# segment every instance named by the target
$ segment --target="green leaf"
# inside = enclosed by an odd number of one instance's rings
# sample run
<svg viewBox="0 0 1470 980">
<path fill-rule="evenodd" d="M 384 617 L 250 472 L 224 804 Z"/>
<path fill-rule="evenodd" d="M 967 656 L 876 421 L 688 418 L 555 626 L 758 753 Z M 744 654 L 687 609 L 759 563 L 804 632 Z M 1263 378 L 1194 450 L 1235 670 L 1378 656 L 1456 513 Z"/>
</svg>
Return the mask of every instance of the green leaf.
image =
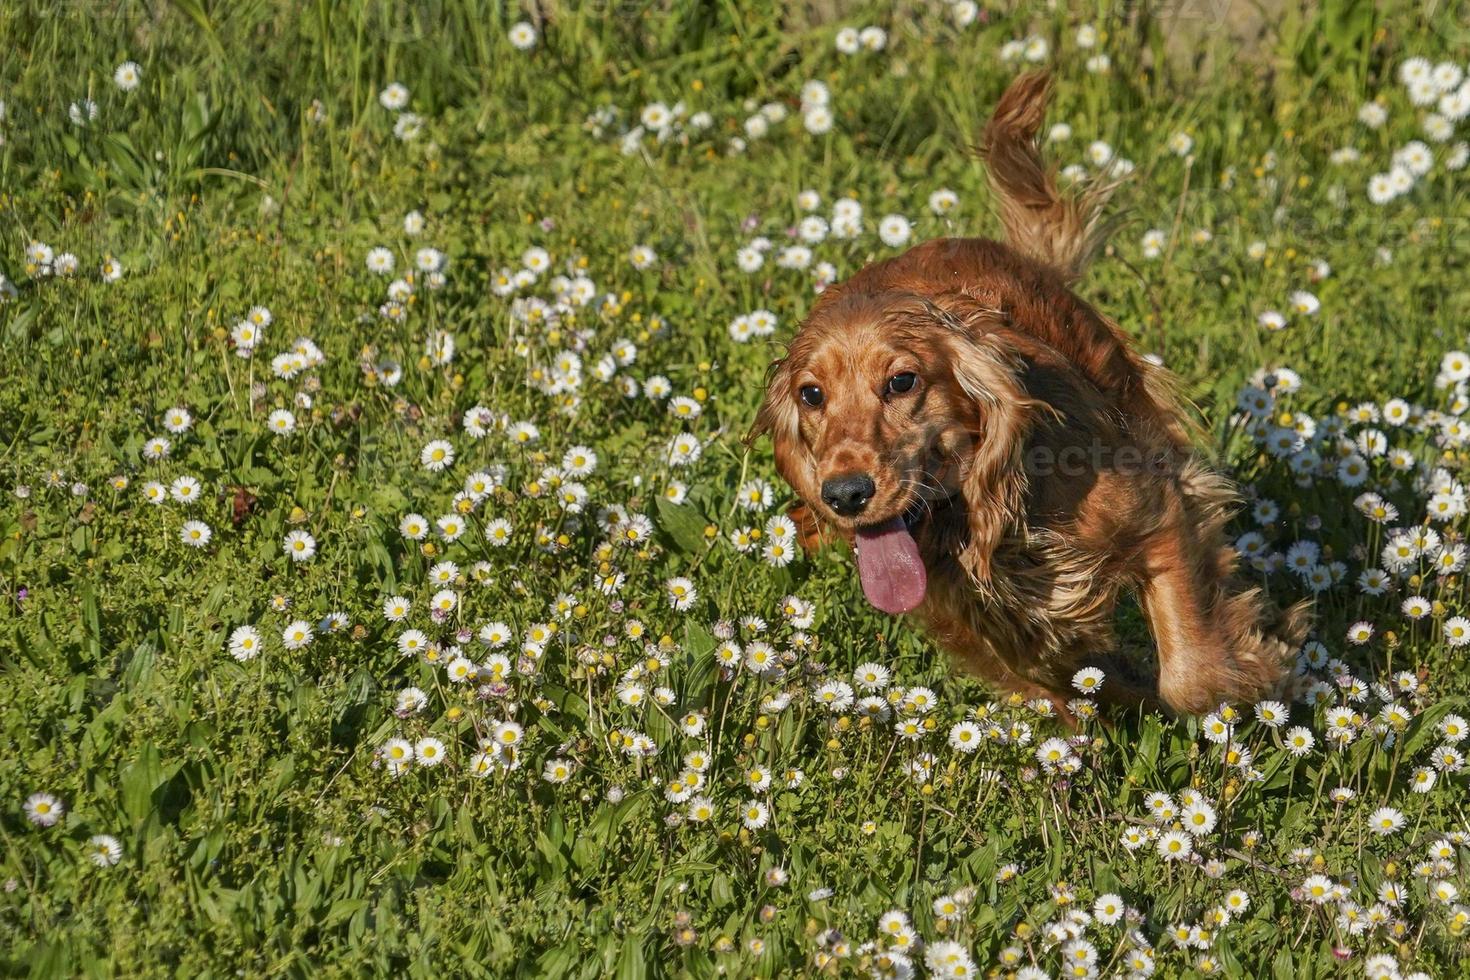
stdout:
<svg viewBox="0 0 1470 980">
<path fill-rule="evenodd" d="M 1130 786 L 1143 786 L 1148 785 L 1157 768 L 1157 763 L 1162 741 L 1162 723 L 1157 715 L 1151 714 L 1143 718 L 1134 754 L 1134 761 L 1130 767 L 1127 780 L 1120 782 L 1119 790 L 1115 797 L 1120 803 L 1126 799 Z"/>
<path fill-rule="evenodd" d="M 549 950 L 536 960 L 536 968 L 535 975 L 549 977 L 563 977 L 572 975 L 573 967 L 581 958 L 578 940 L 574 937 L 562 945 Z"/>
<path fill-rule="evenodd" d="M 705 522 L 693 508 L 683 505 L 676 505 L 659 496 L 656 500 L 660 526 L 666 533 L 678 550 L 686 554 L 700 554 L 707 548 L 704 533 Z"/>
<path fill-rule="evenodd" d="M 202 0 L 172 0 L 173 5 L 193 21 L 200 31 L 213 38 L 215 32 L 215 28 Z"/>
<path fill-rule="evenodd" d="M 140 755 L 121 775 L 122 802 L 124 811 L 133 821 L 135 825 L 140 824 L 149 816 L 153 809 L 153 793 L 166 781 L 157 748 L 151 743 L 144 747 Z"/>
<path fill-rule="evenodd" d="M 648 972 L 642 947 L 642 937 L 631 934 L 625 938 L 616 973 L 617 980 L 641 980 L 648 976 Z"/>
<path fill-rule="evenodd" d="M 155 658 L 154 646 L 146 641 L 137 646 L 128 660 L 121 676 L 123 686 L 130 688 L 147 686 L 152 677 Z"/>
<path fill-rule="evenodd" d="M 536 836 L 536 849 L 545 862 L 550 875 L 559 876 L 565 873 L 567 863 L 567 859 L 558 844 L 551 839 L 545 832 L 538 832 Z"/>
<path fill-rule="evenodd" d="M 603 846 L 590 835 L 584 834 L 578 836 L 571 852 L 571 858 L 573 865 L 583 872 L 588 872 L 600 866 L 605 852 Z"/>
<path fill-rule="evenodd" d="M 712 880 L 710 888 L 710 898 L 712 906 L 717 909 L 730 905 L 734 900 L 734 889 L 729 876 L 723 873 L 717 873 Z"/>
<path fill-rule="evenodd" d="M 97 597 L 95 589 L 90 584 L 82 587 L 80 591 L 82 618 L 88 642 L 89 652 L 94 658 L 100 656 L 101 650 L 101 637 L 100 616 Z"/>
<path fill-rule="evenodd" d="M 1310 811 L 1310 804 L 1304 800 L 1296 800 L 1283 814 L 1280 821 L 1280 831 L 1284 833 L 1294 830 L 1304 822 Z"/>
<path fill-rule="evenodd" d="M 1404 738 L 1403 749 L 1404 757 L 1410 759 L 1429 744 L 1430 740 L 1438 738 L 1438 726 L 1445 716 L 1455 711 L 1464 709 L 1465 698 L 1448 698 L 1434 704 L 1413 719 Z"/>
<path fill-rule="evenodd" d="M 349 917 L 360 910 L 371 907 L 370 900 L 358 898 L 338 899 L 332 902 L 323 921 L 323 926 L 331 926 Z"/>
</svg>

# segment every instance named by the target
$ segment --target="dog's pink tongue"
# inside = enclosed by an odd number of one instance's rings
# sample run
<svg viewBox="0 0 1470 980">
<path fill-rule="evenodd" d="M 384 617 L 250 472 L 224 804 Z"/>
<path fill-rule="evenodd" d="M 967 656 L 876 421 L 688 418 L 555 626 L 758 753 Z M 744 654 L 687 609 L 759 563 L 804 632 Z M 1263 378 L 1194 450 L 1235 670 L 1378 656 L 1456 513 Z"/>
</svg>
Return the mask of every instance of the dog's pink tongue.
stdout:
<svg viewBox="0 0 1470 980">
<path fill-rule="evenodd" d="M 901 518 L 896 518 L 876 528 L 857 531 L 856 560 L 865 595 L 876 608 L 891 614 L 903 614 L 915 608 L 924 600 L 927 582 L 927 574 L 915 541 Z"/>
</svg>

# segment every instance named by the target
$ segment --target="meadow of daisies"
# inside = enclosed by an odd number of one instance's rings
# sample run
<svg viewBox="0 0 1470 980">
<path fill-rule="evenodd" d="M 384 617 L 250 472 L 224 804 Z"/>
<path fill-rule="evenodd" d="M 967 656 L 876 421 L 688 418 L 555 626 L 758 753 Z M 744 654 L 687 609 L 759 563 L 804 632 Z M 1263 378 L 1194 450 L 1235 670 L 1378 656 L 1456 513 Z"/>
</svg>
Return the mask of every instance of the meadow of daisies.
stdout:
<svg viewBox="0 0 1470 980">
<path fill-rule="evenodd" d="M 11 3 L 0 14 L 0 411 L 0 964 L 7 975 L 934 976 L 1458 976 L 1470 947 L 1467 529 L 1470 525 L 1470 212 L 1466 197 L 1470 34 L 1455 7 L 1334 2 L 1283 11 L 1261 44 L 1191 64 L 1164 24 L 1129 5 L 836 4 L 835 17 L 690 2 L 552 5 L 175 0 L 171 5 Z M 1082 290 L 1179 375 L 1213 453 L 1243 486 L 1235 533 L 1247 572 L 1282 602 L 1311 598 L 1316 626 L 1279 698 L 1190 719 L 1097 711 L 1101 671 L 1079 672 L 1069 728 L 1048 704 L 1003 697 L 962 676 L 913 628 L 866 605 L 846 550 L 802 554 L 766 444 L 744 444 L 767 366 L 820 290 L 870 261 L 937 234 L 994 234 L 982 169 L 964 149 L 1008 79 L 1040 65 L 1059 78 L 1046 143 L 1068 184 L 1124 176 L 1118 233 Z M 1201 54 L 1224 41 L 1223 25 L 1186 23 Z M 1142 619 L 1128 608 L 1120 629 L 1142 641 Z"/>
</svg>

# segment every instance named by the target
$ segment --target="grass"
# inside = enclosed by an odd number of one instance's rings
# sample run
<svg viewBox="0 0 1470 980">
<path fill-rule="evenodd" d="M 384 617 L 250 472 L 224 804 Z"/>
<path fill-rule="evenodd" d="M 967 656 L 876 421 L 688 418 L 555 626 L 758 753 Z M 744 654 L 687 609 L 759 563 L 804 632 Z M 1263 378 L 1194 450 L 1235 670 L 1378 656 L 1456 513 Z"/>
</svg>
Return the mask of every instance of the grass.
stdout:
<svg viewBox="0 0 1470 980">
<path fill-rule="evenodd" d="M 1408 191 L 1379 206 L 1367 185 L 1423 127 L 1399 72 L 1412 57 L 1465 64 L 1468 37 L 1454 10 L 1339 2 L 1284 13 L 1260 49 L 1217 57 L 1201 73 L 1163 58 L 1173 29 L 1118 4 L 1079 12 L 1020 6 L 958 29 L 947 7 L 854 5 L 831 23 L 719 4 L 544 5 L 529 51 L 509 43 L 521 12 L 490 3 L 165 4 L 10 4 L 0 11 L 0 135 L 0 378 L 0 671 L 0 966 L 15 976 L 430 974 L 509 976 L 901 975 L 905 949 L 920 975 L 973 970 L 1295 976 L 1454 974 L 1466 953 L 1464 776 L 1455 759 L 1468 687 L 1454 619 L 1466 611 L 1464 574 L 1432 569 L 1465 536 L 1466 516 L 1427 519 L 1434 492 L 1464 477 L 1463 380 L 1444 354 L 1465 347 L 1467 197 L 1452 135 Z M 868 607 L 840 549 L 777 566 L 760 555 L 787 500 L 765 445 L 743 446 L 767 365 L 813 299 L 814 270 L 778 267 L 805 190 L 862 201 L 863 232 L 810 245 L 841 276 L 894 251 L 876 233 L 884 214 L 907 215 L 913 238 L 993 232 L 981 168 L 962 149 L 1021 60 L 1002 60 L 1006 41 L 1042 36 L 1060 83 L 1051 119 L 1073 129 L 1051 152 L 1067 166 L 1102 139 L 1136 167 L 1118 202 L 1126 223 L 1082 289 L 1179 374 L 1217 455 L 1253 497 L 1237 525 L 1283 556 L 1304 540 L 1343 569 L 1314 599 L 1317 630 L 1282 728 L 1246 707 L 1205 721 L 1144 714 L 1085 721 L 1078 731 L 959 675 L 917 631 Z M 821 703 L 866 661 L 892 672 L 879 718 Z M 1391 529 L 1427 524 L 1445 540 L 1364 591 Z M 686 103 L 680 137 L 625 146 L 624 132 L 651 102 Z M 1363 430 L 1379 430 L 1415 474 L 1370 454 L 1363 483 L 1334 463 Z M 1158 850 L 1192 800 L 1216 817 L 1182 861 Z M 725 633 L 783 659 L 764 675 L 717 662 Z M 394 738 L 439 740 L 443 762 L 389 773 Z M 830 88 L 831 132 L 808 133 L 800 93 L 810 79 Z M 667 794 L 698 751 L 708 821 Z M 883 51 L 839 54 L 840 27 L 885 26 Z M 254 358 L 242 358 L 232 333 L 257 305 L 271 312 Z M 1273 456 L 1265 441 L 1293 426 L 1327 463 Z M 404 537 L 407 514 L 456 518 L 463 536 Z M 1261 584 L 1282 601 L 1310 594 L 1306 576 L 1261 568 Z M 760 309 L 780 322 L 773 336 L 737 344 L 730 323 Z M 148 504 L 145 486 L 197 479 L 197 501 Z M 1355 417 L 1355 406 L 1422 405 L 1407 426 Z M 557 275 L 589 278 L 588 302 L 552 308 Z M 682 419 L 642 390 L 656 375 L 698 412 Z M 417 135 L 378 97 L 395 80 L 407 87 Z M 776 242 L 758 273 L 740 272 L 737 254 L 759 235 Z M 1239 417 L 1241 392 L 1269 387 L 1268 424 Z M 648 518 L 645 541 L 626 545 L 608 506 Z M 588 476 L 551 472 L 576 445 L 599 457 Z M 26 801 L 41 792 L 63 804 L 60 821 L 32 820 Z M 951 728 L 970 720 L 982 736 L 973 755 L 949 747 Z M 750 512 L 736 498 L 750 480 L 768 480 L 773 499 Z M 671 466 L 669 446 L 683 432 L 699 440 L 694 465 Z M 461 507 L 457 494 L 478 470 L 502 485 Z M 1371 490 L 1400 512 L 1379 524 L 1354 503 Z M 271 358 L 294 349 L 323 356 L 280 378 Z M 533 247 L 545 249 L 546 270 L 504 290 Z M 296 530 L 313 536 L 314 557 L 294 562 L 282 544 Z M 756 139 L 745 122 L 769 102 L 787 110 Z M 446 255 L 442 285 L 414 263 L 425 246 Z M 231 634 L 256 626 L 260 651 L 232 658 Z M 484 669 L 475 682 L 454 682 L 455 647 Z M 582 362 L 575 383 L 546 384 L 568 351 Z M 443 472 L 421 462 L 441 438 L 456 452 Z M 493 416 L 483 439 L 462 424 L 475 405 Z M 668 583 L 683 577 L 698 597 L 674 609 Z M 97 834 L 115 838 L 121 858 L 94 862 Z M 389 281 L 412 273 L 411 294 L 390 309 Z M 299 619 L 315 637 L 289 650 L 282 632 Z M 205 548 L 180 541 L 190 520 L 210 526 Z M 136 90 L 112 81 L 124 60 L 141 66 Z M 1300 725 L 1316 744 L 1293 756 L 1285 732 Z M 742 527 L 765 530 L 751 554 L 731 544 Z M 1107 895 L 1129 913 L 1081 921 Z M 1380 835 L 1371 817 L 1387 805 L 1404 824 Z M 943 186 L 960 202 L 942 217 L 927 202 Z M 365 265 L 378 246 L 396 259 L 392 276 Z M 1380 129 L 1357 120 L 1375 98 L 1388 110 Z M 68 107 L 88 97 L 97 118 L 74 125 Z M 499 651 L 479 639 L 497 621 L 511 638 Z M 586 490 L 579 514 L 559 500 L 572 482 Z M 390 596 L 411 600 L 405 621 L 384 617 Z M 510 544 L 492 548 L 484 531 L 507 520 Z M 1290 309 L 1297 289 L 1321 302 L 1315 314 Z M 167 413 L 182 405 L 193 423 L 170 433 Z M 494 419 L 537 427 L 529 445 Z M 1283 311 L 1285 330 L 1259 326 L 1264 310 Z M 405 657 L 409 629 L 431 644 Z M 455 608 L 429 615 L 444 588 Z"/>
</svg>

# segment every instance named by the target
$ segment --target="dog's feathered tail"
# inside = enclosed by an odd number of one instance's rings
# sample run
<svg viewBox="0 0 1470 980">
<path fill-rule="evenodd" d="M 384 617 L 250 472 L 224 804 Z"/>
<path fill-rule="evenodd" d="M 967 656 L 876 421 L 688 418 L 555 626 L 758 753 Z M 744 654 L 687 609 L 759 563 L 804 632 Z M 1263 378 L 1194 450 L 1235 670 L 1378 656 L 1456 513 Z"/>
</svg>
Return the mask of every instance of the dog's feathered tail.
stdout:
<svg viewBox="0 0 1470 980">
<path fill-rule="evenodd" d="M 1076 197 L 1065 198 L 1058 192 L 1055 175 L 1042 160 L 1037 137 L 1051 93 L 1051 77 L 1046 71 L 1027 73 L 1015 79 L 1003 94 L 983 132 L 979 153 L 987 165 L 990 183 L 1009 246 L 1058 270 L 1070 284 L 1079 278 L 1111 228 L 1101 219 L 1102 208 L 1121 181 L 1102 177 L 1092 180 Z"/>
</svg>

